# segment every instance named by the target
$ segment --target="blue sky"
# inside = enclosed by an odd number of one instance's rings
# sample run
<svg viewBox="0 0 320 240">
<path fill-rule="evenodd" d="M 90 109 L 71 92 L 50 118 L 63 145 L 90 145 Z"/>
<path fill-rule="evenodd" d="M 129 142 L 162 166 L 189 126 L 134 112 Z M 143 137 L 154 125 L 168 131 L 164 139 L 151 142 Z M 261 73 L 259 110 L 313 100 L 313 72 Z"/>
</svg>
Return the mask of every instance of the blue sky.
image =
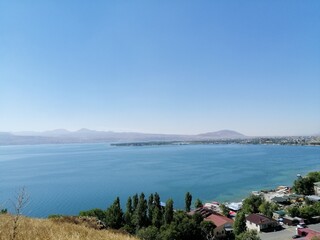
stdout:
<svg viewBox="0 0 320 240">
<path fill-rule="evenodd" d="M 159 133 L 184 133 L 189 134 L 228 129 L 233 129 L 248 135 L 290 135 L 320 133 L 320 1 L 273 0 L 269 1 L 138 1 L 35 1 L 0 1 L 0 131 L 45 130 L 60 128 L 75 130 L 84 127 L 99 130 L 132 131 Z"/>
</svg>

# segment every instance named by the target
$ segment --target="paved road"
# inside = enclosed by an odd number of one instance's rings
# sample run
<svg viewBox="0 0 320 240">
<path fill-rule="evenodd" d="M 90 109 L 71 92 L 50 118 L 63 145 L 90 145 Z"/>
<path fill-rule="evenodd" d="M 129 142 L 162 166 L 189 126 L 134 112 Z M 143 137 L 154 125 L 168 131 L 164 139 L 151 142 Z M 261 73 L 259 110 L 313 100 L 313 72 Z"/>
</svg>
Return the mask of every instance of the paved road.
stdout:
<svg viewBox="0 0 320 240">
<path fill-rule="evenodd" d="M 296 234 L 296 227 L 294 226 L 283 226 L 285 227 L 283 230 L 275 232 L 265 233 L 259 233 L 260 238 L 263 240 L 287 240 L 292 239 L 292 236 Z M 320 232 L 320 223 L 316 224 L 308 225 L 308 228 Z"/>
<path fill-rule="evenodd" d="M 316 231 L 320 232 L 320 223 L 316 224 L 312 224 L 308 225 L 309 228 Z"/>
<path fill-rule="evenodd" d="M 296 227 L 290 226 L 286 226 L 283 230 L 275 232 L 265 233 L 259 233 L 261 240 L 287 240 L 292 239 L 292 236 L 296 234 Z"/>
</svg>

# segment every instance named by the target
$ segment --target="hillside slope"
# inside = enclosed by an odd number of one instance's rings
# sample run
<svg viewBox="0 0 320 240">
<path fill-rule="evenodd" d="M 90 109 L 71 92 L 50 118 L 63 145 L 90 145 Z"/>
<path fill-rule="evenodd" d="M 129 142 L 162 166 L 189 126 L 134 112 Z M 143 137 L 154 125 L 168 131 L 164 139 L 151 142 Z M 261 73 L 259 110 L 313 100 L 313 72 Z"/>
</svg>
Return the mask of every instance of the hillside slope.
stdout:
<svg viewBox="0 0 320 240">
<path fill-rule="evenodd" d="M 70 223 L 62 222 L 57 222 L 50 219 L 36 219 L 24 217 L 20 217 L 18 224 L 17 233 L 15 240 L 107 240 L 138 240 L 137 238 L 119 233 L 114 232 L 106 230 L 97 230 L 83 226 Z M 7 240 L 11 239 L 13 225 L 12 216 L 3 213 L 0 217 L 0 240 Z"/>
</svg>

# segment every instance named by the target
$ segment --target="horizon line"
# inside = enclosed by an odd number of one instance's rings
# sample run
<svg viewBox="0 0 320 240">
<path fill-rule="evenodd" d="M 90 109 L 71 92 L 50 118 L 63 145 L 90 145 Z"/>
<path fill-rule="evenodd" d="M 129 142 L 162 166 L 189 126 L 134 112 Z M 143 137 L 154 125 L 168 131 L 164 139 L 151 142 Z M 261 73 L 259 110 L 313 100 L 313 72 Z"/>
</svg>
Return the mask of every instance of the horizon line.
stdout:
<svg viewBox="0 0 320 240">
<path fill-rule="evenodd" d="M 230 129 L 225 129 L 210 131 L 203 132 L 191 134 L 192 133 L 158 133 L 152 132 L 136 131 L 132 130 L 132 131 L 128 130 L 120 131 L 122 130 L 117 131 L 111 130 L 99 130 L 87 128 L 80 128 L 76 130 L 71 130 L 64 128 L 54 128 L 56 129 L 44 130 L 31 130 L 9 131 L 0 131 L 0 133 L 9 133 L 18 136 L 17 133 L 40 133 L 51 132 L 59 130 L 64 131 L 71 133 L 75 133 L 78 132 L 82 130 L 99 132 L 103 132 L 108 133 L 106 132 L 115 133 L 132 133 L 143 134 L 164 135 L 172 135 L 189 136 L 193 136 L 210 133 L 215 133 L 225 131 L 229 131 L 237 133 L 242 135 L 245 137 L 291 137 L 312 136 L 318 136 L 320 133 L 306 134 L 295 134 L 289 135 L 291 134 L 283 135 L 247 135 L 239 131 Z"/>
</svg>

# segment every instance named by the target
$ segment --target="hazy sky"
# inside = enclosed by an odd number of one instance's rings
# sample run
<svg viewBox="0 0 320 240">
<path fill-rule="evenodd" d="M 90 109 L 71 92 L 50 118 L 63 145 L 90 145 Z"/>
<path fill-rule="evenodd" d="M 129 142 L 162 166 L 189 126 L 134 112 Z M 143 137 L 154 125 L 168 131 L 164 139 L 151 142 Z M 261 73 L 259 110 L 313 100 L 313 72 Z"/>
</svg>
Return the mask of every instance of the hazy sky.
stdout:
<svg viewBox="0 0 320 240">
<path fill-rule="evenodd" d="M 229 1 L 222 0 L 208 1 L 148 1 L 119 1 L 85 1 L 47 0 L 17 1 L 0 1 L 0 131 L 45 130 L 60 128 L 74 130 L 84 127 L 99 130 L 132 131 L 159 133 L 197 133 L 227 129 L 232 129 L 248 135 L 290 135 L 320 133 L 320 1 L 301 0 Z"/>
</svg>

